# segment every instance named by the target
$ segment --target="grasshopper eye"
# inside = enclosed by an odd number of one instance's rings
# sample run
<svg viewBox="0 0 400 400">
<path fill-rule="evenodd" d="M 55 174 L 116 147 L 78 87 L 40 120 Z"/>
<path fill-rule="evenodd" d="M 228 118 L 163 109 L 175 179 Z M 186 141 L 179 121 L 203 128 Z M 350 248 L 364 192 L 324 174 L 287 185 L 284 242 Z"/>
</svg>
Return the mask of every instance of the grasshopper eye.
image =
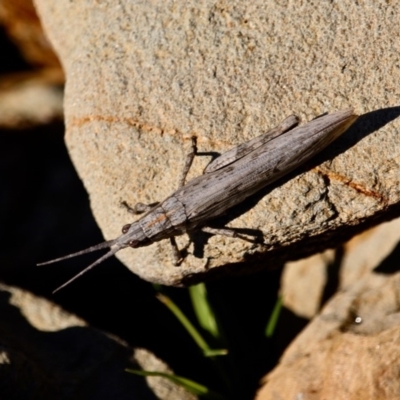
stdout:
<svg viewBox="0 0 400 400">
<path fill-rule="evenodd" d="M 122 229 L 122 233 L 125 234 L 127 233 L 131 225 L 129 224 L 127 224 L 123 226 Z"/>
<path fill-rule="evenodd" d="M 139 241 L 137 240 L 132 240 L 128 242 L 128 245 L 133 248 L 136 248 L 139 243 Z"/>
</svg>

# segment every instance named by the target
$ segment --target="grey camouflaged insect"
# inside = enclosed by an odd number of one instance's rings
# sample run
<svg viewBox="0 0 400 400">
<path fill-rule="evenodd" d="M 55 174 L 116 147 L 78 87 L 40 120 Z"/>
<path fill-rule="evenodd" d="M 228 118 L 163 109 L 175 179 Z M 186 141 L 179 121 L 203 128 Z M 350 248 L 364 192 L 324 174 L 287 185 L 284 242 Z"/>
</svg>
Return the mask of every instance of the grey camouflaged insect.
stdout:
<svg viewBox="0 0 400 400">
<path fill-rule="evenodd" d="M 180 260 L 179 251 L 174 240 L 175 236 L 200 230 L 208 233 L 226 235 L 232 237 L 240 237 L 233 229 L 227 228 L 217 229 L 207 226 L 209 221 L 225 213 L 229 209 L 278 179 L 287 174 L 318 153 L 348 129 L 357 118 L 352 109 L 340 111 L 317 118 L 302 126 L 296 127 L 299 119 L 292 115 L 284 120 L 281 124 L 269 131 L 224 153 L 207 165 L 203 175 L 197 177 L 184 184 L 187 173 L 197 152 L 195 137 L 192 141 L 192 151 L 187 157 L 179 188 L 166 199 L 152 207 L 140 203 L 133 209 L 135 212 L 146 211 L 144 215 L 136 221 L 123 227 L 121 236 L 113 240 L 107 241 L 84 250 L 37 265 L 48 264 L 104 248 L 111 248 L 107 253 L 56 290 L 61 289 L 83 274 L 120 250 L 127 247 L 138 248 L 165 239 L 170 239 L 176 265 Z"/>
</svg>

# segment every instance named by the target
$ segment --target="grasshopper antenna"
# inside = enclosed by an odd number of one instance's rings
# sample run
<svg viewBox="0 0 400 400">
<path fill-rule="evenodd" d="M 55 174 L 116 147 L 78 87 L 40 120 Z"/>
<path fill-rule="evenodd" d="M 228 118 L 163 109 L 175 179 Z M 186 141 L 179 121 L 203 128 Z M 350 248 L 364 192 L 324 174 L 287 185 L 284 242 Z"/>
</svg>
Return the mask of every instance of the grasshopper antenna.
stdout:
<svg viewBox="0 0 400 400">
<path fill-rule="evenodd" d="M 111 250 L 97 260 L 66 282 L 57 288 L 51 293 L 54 294 L 71 283 L 84 274 L 93 268 L 112 256 L 118 251 L 122 248 L 120 246 L 116 246 L 113 248 L 111 248 Z M 82 252 L 78 252 L 70 256 L 78 255 Z M 62 259 L 69 258 L 69 256 L 67 256 L 62 258 Z M 91 250 L 89 251 L 93 251 L 95 250 Z M 95 247 L 97 246 L 92 246 Z"/>
<path fill-rule="evenodd" d="M 42 266 L 54 263 L 71 258 L 85 254 L 99 250 L 105 248 L 110 248 L 115 242 L 115 238 L 114 240 L 106 241 L 83 250 L 64 256 L 44 262 L 36 264 L 38 266 Z"/>
<path fill-rule="evenodd" d="M 111 248 L 111 250 L 97 260 L 79 273 L 62 285 L 57 288 L 52 292 L 53 294 L 68 285 L 82 275 L 101 263 L 108 258 L 114 255 L 114 254 L 123 247 L 117 245 L 113 247 L 117 241 L 115 240 L 106 241 L 83 250 L 61 257 L 48 261 L 36 264 L 40 266 L 51 264 L 78 256 L 96 251 L 105 248 Z"/>
</svg>

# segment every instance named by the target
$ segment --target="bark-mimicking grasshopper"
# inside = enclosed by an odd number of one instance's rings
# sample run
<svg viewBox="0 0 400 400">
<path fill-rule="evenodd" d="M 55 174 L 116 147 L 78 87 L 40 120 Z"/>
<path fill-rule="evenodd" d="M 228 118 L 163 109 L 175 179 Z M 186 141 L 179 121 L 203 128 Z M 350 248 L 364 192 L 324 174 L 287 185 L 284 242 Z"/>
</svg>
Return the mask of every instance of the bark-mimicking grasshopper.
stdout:
<svg viewBox="0 0 400 400">
<path fill-rule="evenodd" d="M 187 157 L 179 189 L 163 201 L 152 207 L 138 204 L 134 211 L 147 211 L 139 220 L 122 228 L 122 235 L 113 240 L 107 241 L 78 252 L 40 264 L 44 265 L 97 250 L 110 247 L 110 251 L 54 291 L 64 287 L 83 274 L 113 255 L 121 249 L 127 247 L 138 248 L 163 239 L 170 239 L 176 264 L 179 259 L 179 252 L 174 237 L 181 234 L 201 230 L 205 232 L 233 237 L 238 236 L 234 230 L 227 228 L 217 229 L 206 226 L 210 220 L 224 214 L 227 210 L 294 169 L 318 153 L 348 129 L 358 117 L 349 109 L 320 117 L 300 127 L 295 127 L 298 123 L 298 118 L 292 115 L 275 128 L 257 137 L 230 150 L 218 157 L 205 168 L 204 174 L 184 184 L 187 173 L 197 152 L 195 138 L 192 143 L 192 151 Z"/>
</svg>

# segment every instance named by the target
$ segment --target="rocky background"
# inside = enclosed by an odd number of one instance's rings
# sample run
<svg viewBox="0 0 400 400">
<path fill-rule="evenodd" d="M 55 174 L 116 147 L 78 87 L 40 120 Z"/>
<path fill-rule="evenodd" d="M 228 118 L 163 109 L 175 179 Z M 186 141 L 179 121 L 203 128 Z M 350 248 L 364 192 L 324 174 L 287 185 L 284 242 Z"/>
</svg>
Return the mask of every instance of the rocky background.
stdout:
<svg viewBox="0 0 400 400">
<path fill-rule="evenodd" d="M 3 398 L 163 398 L 194 398 L 165 379 L 144 379 L 123 372 L 128 367 L 174 372 L 200 382 L 228 398 L 287 399 L 395 399 L 400 395 L 399 362 L 399 219 L 400 136 L 399 131 L 400 28 L 396 22 L 400 7 L 382 2 L 359 3 L 323 3 L 280 1 L 202 3 L 86 1 L 76 2 L 37 0 L 36 4 L 21 0 L 0 2 L 0 80 L 1 280 L 2 308 L 0 366 L 0 391 Z M 169 248 L 162 242 L 151 247 L 123 252 L 105 263 L 54 296 L 51 291 L 94 260 L 91 256 L 40 268 L 35 263 L 72 252 L 119 235 L 121 226 L 133 219 L 119 204 L 158 201 L 174 191 L 192 133 L 198 135 L 200 151 L 222 151 L 264 131 L 293 112 L 306 121 L 320 114 L 352 106 L 361 117 L 348 133 L 311 163 L 236 209 L 226 222 L 233 226 L 260 229 L 270 249 L 253 249 L 246 243 L 219 237 L 179 238 L 179 246 L 188 246 L 188 256 L 181 268 L 171 266 Z M 203 281 L 228 340 L 230 353 L 226 362 L 229 385 L 225 384 L 169 311 L 155 298 L 156 289 L 147 281 L 177 286 Z M 195 318 L 186 289 L 163 288 L 193 321 Z M 284 305 L 273 337 L 265 338 L 265 327 L 280 294 Z M 207 160 L 196 160 L 191 177 L 200 173 Z M 205 272 L 204 257 L 212 261 Z"/>
</svg>

